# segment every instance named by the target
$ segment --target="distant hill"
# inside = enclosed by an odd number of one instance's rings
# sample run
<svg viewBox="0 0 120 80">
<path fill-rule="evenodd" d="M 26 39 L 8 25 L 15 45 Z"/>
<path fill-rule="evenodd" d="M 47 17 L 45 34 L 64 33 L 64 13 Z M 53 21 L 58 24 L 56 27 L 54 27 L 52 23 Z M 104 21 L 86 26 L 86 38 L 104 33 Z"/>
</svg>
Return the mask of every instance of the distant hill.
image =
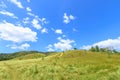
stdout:
<svg viewBox="0 0 120 80">
<path fill-rule="evenodd" d="M 0 61 L 14 59 L 14 58 L 18 59 L 16 58 L 20 59 L 27 58 L 25 59 L 32 58 L 33 58 L 34 55 L 34 58 L 38 56 L 39 57 L 44 55 L 43 52 L 33 51 L 19 51 L 21 52 L 9 53 L 5 54 L 7 53 L 1 53 L 0 56 Z M 32 57 L 31 58 L 31 56 L 32 56 Z"/>
<path fill-rule="evenodd" d="M 45 54 L 41 53 L 31 53 L 29 54 L 23 55 L 12 59 L 16 60 L 20 60 L 31 59 L 35 59 L 43 57 L 45 57 Z"/>
</svg>

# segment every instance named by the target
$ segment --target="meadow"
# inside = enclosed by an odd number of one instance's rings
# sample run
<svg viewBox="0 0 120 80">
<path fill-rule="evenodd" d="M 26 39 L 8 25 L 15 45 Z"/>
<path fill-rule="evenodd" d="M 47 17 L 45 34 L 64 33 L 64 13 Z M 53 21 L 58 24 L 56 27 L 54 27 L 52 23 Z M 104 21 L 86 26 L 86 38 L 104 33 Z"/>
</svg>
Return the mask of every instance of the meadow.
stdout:
<svg viewBox="0 0 120 80">
<path fill-rule="evenodd" d="M 93 52 L 81 50 L 72 50 L 68 51 L 62 52 L 57 52 L 53 54 L 52 53 L 46 56 L 42 54 L 42 58 L 41 56 L 36 58 L 37 57 L 28 59 L 29 58 L 31 54 L 29 56 L 25 55 L 27 56 L 27 60 L 25 56 L 21 57 L 23 56 L 17 58 L 5 61 L 1 61 L 0 64 L 0 80 L 120 80 L 120 54 L 110 54 L 103 52 Z"/>
</svg>

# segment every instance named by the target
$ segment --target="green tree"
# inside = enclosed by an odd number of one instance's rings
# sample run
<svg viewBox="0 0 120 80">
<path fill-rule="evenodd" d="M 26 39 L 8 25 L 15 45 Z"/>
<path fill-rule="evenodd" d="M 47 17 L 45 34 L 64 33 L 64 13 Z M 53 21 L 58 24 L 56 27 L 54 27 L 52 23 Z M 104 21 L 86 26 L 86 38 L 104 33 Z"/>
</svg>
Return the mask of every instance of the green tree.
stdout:
<svg viewBox="0 0 120 80">
<path fill-rule="evenodd" d="M 95 48 L 93 47 L 92 47 L 88 50 L 94 52 L 95 52 Z"/>
<path fill-rule="evenodd" d="M 114 49 L 112 52 L 115 53 L 120 53 Z"/>
<path fill-rule="evenodd" d="M 99 48 L 100 52 L 105 52 L 106 51 L 105 48 L 100 48 L 100 50 Z"/>
<path fill-rule="evenodd" d="M 101 51 L 100 50 L 98 45 L 95 46 L 95 51 L 97 52 Z"/>
<path fill-rule="evenodd" d="M 77 50 L 76 46 L 74 49 L 75 50 Z"/>
</svg>

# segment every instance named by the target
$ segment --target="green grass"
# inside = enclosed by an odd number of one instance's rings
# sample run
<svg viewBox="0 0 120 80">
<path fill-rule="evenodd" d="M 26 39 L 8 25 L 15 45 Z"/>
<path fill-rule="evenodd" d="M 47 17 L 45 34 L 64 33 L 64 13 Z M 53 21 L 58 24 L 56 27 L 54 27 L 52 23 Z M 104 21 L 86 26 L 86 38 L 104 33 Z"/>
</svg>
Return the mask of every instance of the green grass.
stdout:
<svg viewBox="0 0 120 80">
<path fill-rule="evenodd" d="M 120 55 L 118 54 L 113 54 L 109 55 L 106 53 L 90 52 L 86 51 L 74 50 L 76 51 L 67 51 L 61 56 L 60 56 L 62 52 L 60 53 L 55 53 L 51 55 L 46 56 L 35 59 L 30 59 L 24 60 L 26 59 L 21 60 L 17 60 L 1 61 L 0 64 L 0 80 L 120 80 Z"/>
<path fill-rule="evenodd" d="M 45 54 L 37 53 L 32 53 L 34 54 L 29 54 L 18 57 L 17 57 L 12 60 L 18 60 L 31 59 L 35 59 L 43 57 L 45 57 Z"/>
</svg>

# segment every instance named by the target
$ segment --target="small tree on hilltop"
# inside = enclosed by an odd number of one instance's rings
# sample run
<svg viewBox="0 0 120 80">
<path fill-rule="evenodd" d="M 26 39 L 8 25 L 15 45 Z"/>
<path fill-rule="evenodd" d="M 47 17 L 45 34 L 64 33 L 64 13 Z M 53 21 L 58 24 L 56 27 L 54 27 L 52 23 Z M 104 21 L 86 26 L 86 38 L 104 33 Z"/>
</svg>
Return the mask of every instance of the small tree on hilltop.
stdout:
<svg viewBox="0 0 120 80">
<path fill-rule="evenodd" d="M 75 50 L 77 50 L 76 46 L 74 49 Z"/>
<path fill-rule="evenodd" d="M 95 48 L 93 47 L 92 47 L 88 50 L 94 52 L 95 52 Z"/>
<path fill-rule="evenodd" d="M 101 52 L 105 52 L 106 51 L 105 48 L 100 48 L 99 52 L 100 51 Z"/>
<path fill-rule="evenodd" d="M 101 51 L 100 50 L 98 45 L 95 46 L 95 51 L 97 52 Z"/>
</svg>

